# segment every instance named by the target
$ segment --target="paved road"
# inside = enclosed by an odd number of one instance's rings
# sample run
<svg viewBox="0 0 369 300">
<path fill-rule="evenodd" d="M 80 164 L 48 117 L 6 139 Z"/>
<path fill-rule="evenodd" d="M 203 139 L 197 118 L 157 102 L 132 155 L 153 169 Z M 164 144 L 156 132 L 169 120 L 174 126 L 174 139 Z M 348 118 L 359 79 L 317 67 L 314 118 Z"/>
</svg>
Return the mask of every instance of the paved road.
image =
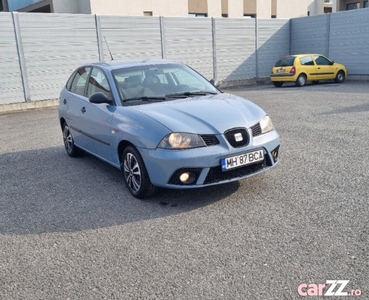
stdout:
<svg viewBox="0 0 369 300">
<path fill-rule="evenodd" d="M 301 88 L 290 86 L 279 88 L 268 86 L 242 88 L 227 91 L 249 98 L 267 110 L 282 137 L 280 164 L 268 172 L 237 183 L 191 191 L 161 190 L 153 199 L 142 201 L 132 198 L 122 183 L 119 171 L 88 155 L 75 159 L 69 158 L 64 151 L 55 108 L 0 115 L 0 299 L 238 299 L 303 299 L 298 293 L 299 284 L 324 284 L 328 280 L 350 280 L 344 291 L 357 290 L 363 294 L 357 299 L 369 299 L 369 212 L 368 157 L 369 83 L 347 82 L 343 84 L 328 84 L 311 85 Z"/>
</svg>

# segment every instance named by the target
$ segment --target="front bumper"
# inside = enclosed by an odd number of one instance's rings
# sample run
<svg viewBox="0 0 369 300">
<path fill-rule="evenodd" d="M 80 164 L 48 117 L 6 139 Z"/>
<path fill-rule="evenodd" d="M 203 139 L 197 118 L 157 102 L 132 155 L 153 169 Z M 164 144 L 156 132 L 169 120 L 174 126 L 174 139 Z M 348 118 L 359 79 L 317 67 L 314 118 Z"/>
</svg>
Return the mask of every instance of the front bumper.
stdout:
<svg viewBox="0 0 369 300">
<path fill-rule="evenodd" d="M 218 145 L 199 148 L 182 150 L 152 149 L 148 149 L 138 148 L 144 161 L 151 181 L 153 185 L 162 187 L 179 189 L 196 188 L 226 183 L 239 180 L 259 173 L 269 169 L 278 163 L 278 153 L 280 142 L 280 138 L 275 129 L 270 132 L 256 137 L 251 137 L 249 143 L 243 147 L 235 148 L 231 147 L 222 135 L 217 136 L 220 142 Z M 222 171 L 221 162 L 222 158 L 228 157 L 252 151 L 258 149 L 264 149 L 264 160 L 254 164 L 248 165 L 227 171 Z M 178 179 L 180 174 L 187 171 L 192 172 L 196 177 L 194 181 L 190 184 L 184 184 Z"/>
</svg>

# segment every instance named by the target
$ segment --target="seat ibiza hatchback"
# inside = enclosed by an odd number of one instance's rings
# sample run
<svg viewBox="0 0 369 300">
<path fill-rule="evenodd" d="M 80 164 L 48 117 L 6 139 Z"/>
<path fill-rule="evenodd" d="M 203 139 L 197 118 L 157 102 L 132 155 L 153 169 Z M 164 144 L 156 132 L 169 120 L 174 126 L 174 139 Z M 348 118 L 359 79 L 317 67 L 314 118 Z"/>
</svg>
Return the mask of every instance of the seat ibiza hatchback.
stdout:
<svg viewBox="0 0 369 300">
<path fill-rule="evenodd" d="M 278 163 L 278 157 L 280 138 L 269 116 L 257 105 L 243 98 L 221 92 L 201 75 L 182 63 L 163 60 L 153 61 L 152 60 L 88 64 L 80 67 L 74 71 L 60 94 L 59 116 L 66 152 L 72 157 L 80 155 L 84 151 L 93 155 L 121 170 L 123 179 L 130 193 L 137 198 L 147 197 L 154 194 L 158 187 L 178 189 L 197 188 L 225 183 L 242 179 L 269 169 Z"/>
</svg>

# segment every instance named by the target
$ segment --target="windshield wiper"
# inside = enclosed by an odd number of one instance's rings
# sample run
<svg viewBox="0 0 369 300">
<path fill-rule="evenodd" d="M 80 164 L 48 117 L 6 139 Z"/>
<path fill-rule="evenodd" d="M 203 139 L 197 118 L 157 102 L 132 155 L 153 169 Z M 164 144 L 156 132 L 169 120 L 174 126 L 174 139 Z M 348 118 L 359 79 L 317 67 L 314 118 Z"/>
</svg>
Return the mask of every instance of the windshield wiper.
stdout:
<svg viewBox="0 0 369 300">
<path fill-rule="evenodd" d="M 135 101 L 162 101 L 167 99 L 164 97 L 153 97 L 143 96 L 141 97 L 136 97 L 124 99 L 122 102 Z"/>
<path fill-rule="evenodd" d="M 173 98 L 184 98 L 192 96 L 198 96 L 213 95 L 217 94 L 216 92 L 204 91 L 195 91 L 193 92 L 182 92 L 178 93 L 166 94 L 166 97 Z"/>
</svg>

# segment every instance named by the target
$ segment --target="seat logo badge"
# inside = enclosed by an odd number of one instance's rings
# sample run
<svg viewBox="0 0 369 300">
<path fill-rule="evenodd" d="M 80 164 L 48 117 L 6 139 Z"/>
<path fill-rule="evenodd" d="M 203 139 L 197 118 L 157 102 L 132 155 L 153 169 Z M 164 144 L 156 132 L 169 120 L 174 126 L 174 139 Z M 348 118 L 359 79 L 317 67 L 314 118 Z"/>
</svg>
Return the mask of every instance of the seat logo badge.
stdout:
<svg viewBox="0 0 369 300">
<path fill-rule="evenodd" d="M 243 137 L 241 133 L 238 133 L 234 134 L 235 141 L 237 142 L 241 142 L 243 139 Z"/>
</svg>

